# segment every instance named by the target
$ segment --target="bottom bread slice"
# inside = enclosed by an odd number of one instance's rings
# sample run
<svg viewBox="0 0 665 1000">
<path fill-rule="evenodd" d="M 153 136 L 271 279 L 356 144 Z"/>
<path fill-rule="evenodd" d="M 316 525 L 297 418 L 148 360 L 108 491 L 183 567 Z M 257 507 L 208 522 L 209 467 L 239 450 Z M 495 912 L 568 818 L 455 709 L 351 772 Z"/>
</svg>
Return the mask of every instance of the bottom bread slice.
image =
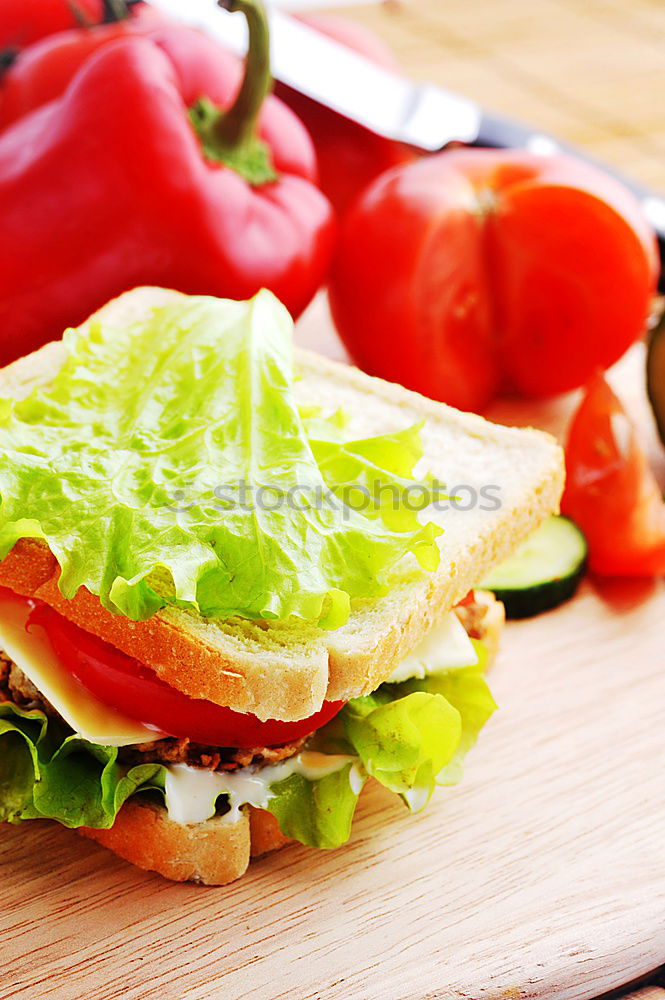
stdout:
<svg viewBox="0 0 665 1000">
<path fill-rule="evenodd" d="M 182 882 L 189 881 L 212 886 L 224 885 L 240 877 L 247 869 L 251 858 L 277 849 L 290 841 L 281 832 L 274 816 L 264 810 L 245 806 L 238 821 L 229 822 L 223 817 L 214 817 L 200 824 L 182 825 L 170 819 L 164 805 L 136 797 L 127 801 L 110 829 L 78 828 L 78 833 L 97 842 L 138 867 L 157 872 L 170 880 Z"/>
</svg>

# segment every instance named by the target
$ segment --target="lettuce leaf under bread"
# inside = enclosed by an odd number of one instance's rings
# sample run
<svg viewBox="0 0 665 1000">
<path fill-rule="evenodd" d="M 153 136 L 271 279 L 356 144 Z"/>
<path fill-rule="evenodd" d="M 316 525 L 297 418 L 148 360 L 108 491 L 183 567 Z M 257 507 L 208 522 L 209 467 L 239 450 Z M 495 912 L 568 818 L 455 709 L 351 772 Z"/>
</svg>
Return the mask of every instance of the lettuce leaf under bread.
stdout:
<svg viewBox="0 0 665 1000">
<path fill-rule="evenodd" d="M 361 787 L 369 775 L 400 795 L 412 811 L 423 807 L 437 784 L 454 784 L 461 776 L 461 761 L 496 706 L 482 674 L 482 663 L 473 667 L 452 670 L 415 682 L 384 686 L 368 698 L 353 699 L 334 720 L 316 734 L 311 746 L 324 753 L 349 755 L 355 761 L 314 781 L 296 773 L 272 786 L 268 806 L 286 835 L 315 848 L 335 848 L 348 840 Z M 53 819 L 68 827 L 110 828 L 128 796 L 149 791 L 164 796 L 166 767 L 158 763 L 129 767 L 118 762 L 118 749 L 88 743 L 39 711 L 26 711 L 8 702 L 0 702 L 0 821 L 18 822 L 33 819 Z M 217 804 L 210 800 L 211 815 Z"/>
<path fill-rule="evenodd" d="M 357 759 L 355 779 L 337 788 L 340 806 L 333 810 L 316 812 L 316 840 L 302 840 L 301 814 L 312 792 L 303 788 L 301 800 L 297 803 L 292 788 L 289 812 L 277 799 L 269 803 L 268 809 L 276 815 L 284 832 L 312 846 L 338 846 L 349 838 L 346 816 L 353 815 L 359 787 L 358 775 L 371 776 L 389 790 L 398 794 L 412 812 L 420 811 L 428 802 L 436 786 L 456 785 L 462 778 L 464 757 L 474 745 L 481 730 L 497 708 L 484 675 L 487 662 L 487 649 L 481 641 L 472 640 L 478 654 L 478 663 L 472 666 L 452 669 L 395 685 L 384 684 L 371 695 L 350 700 L 335 719 L 314 736 L 312 745 L 325 752 L 355 755 Z M 329 842 L 322 843 L 322 832 Z"/>
<path fill-rule="evenodd" d="M 119 327 L 97 320 L 64 334 L 67 359 L 48 387 L 34 390 L 24 401 L 0 401 L 0 560 L 21 537 L 43 537 L 62 568 L 59 588 L 68 599 L 85 585 L 107 609 L 144 621 L 167 603 L 194 609 L 205 617 L 279 619 L 295 616 L 335 629 L 346 622 L 351 599 L 385 594 L 390 567 L 411 552 L 426 570 L 437 567 L 436 526 L 420 524 L 416 514 L 402 506 L 394 511 L 389 491 L 382 491 L 382 506 L 355 510 L 353 483 L 369 489 L 374 483 L 408 485 L 421 449 L 418 428 L 362 441 L 346 441 L 341 420 L 308 419 L 299 410 L 294 393 L 291 318 L 274 296 L 264 291 L 246 303 L 191 296 L 153 310 L 147 318 Z"/>
</svg>

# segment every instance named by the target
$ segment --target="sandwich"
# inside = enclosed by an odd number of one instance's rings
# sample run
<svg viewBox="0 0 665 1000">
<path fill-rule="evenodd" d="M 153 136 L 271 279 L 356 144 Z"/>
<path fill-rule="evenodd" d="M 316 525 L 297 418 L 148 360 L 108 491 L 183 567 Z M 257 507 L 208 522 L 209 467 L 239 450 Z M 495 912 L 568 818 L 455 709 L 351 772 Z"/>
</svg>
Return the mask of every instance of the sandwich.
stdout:
<svg viewBox="0 0 665 1000">
<path fill-rule="evenodd" d="M 503 616 L 501 603 L 474 586 L 557 508 L 563 484 L 562 454 L 553 439 L 537 430 L 500 427 L 294 347 L 289 314 L 268 291 L 241 303 L 141 287 L 111 302 L 76 329 L 0 372 L 0 821 L 25 824 L 32 819 L 51 819 L 170 879 L 220 885 L 240 877 L 251 859 L 295 840 L 315 848 L 337 848 L 348 840 L 358 799 L 367 781 L 378 781 L 418 813 L 439 786 L 459 782 L 465 755 L 495 707 L 484 675 L 496 652 Z"/>
</svg>

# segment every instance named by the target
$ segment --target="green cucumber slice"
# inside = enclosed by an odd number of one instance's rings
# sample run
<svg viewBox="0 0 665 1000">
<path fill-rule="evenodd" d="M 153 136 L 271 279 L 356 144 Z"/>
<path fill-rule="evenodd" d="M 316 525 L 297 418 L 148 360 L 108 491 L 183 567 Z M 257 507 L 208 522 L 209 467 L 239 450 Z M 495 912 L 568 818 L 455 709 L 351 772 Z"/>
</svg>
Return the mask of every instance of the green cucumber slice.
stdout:
<svg viewBox="0 0 665 1000">
<path fill-rule="evenodd" d="M 530 617 L 558 606 L 573 596 L 584 573 L 587 555 L 587 545 L 584 536 L 577 526 L 565 517 L 553 515 L 546 520 L 507 560 L 493 569 L 480 585 L 482 589 L 490 590 L 504 603 L 507 617 L 514 619 Z"/>
</svg>

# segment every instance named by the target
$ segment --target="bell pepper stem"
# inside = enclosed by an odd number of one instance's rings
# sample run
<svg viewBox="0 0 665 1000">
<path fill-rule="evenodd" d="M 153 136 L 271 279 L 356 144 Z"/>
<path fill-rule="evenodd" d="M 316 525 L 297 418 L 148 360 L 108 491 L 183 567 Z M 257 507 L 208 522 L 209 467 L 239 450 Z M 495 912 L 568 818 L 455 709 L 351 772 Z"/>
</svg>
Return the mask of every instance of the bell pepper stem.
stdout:
<svg viewBox="0 0 665 1000">
<path fill-rule="evenodd" d="M 18 57 L 19 53 L 19 49 L 11 46 L 4 49 L 0 50 L 0 76 L 10 69 Z"/>
<path fill-rule="evenodd" d="M 247 20 L 249 39 L 244 75 L 238 92 L 232 105 L 226 111 L 219 108 L 204 95 L 189 110 L 190 120 L 201 142 L 206 157 L 213 162 L 225 165 L 233 169 L 253 186 L 260 186 L 277 180 L 278 175 L 273 164 L 271 148 L 257 135 L 257 121 L 264 100 L 271 86 L 269 29 L 266 12 L 261 0 L 218 0 L 218 5 L 230 11 L 241 11 Z"/>
<path fill-rule="evenodd" d="M 132 7 L 136 6 L 142 0 L 102 0 L 103 17 L 101 22 L 102 24 L 117 23 L 128 19 L 131 15 Z"/>
<path fill-rule="evenodd" d="M 269 26 L 266 11 L 261 0 L 218 0 L 218 6 L 232 12 L 241 11 L 247 20 L 249 41 L 243 80 L 233 105 L 219 118 L 214 127 L 214 137 L 221 146 L 230 149 L 243 147 L 254 138 L 257 120 L 261 107 L 271 87 Z"/>
</svg>

